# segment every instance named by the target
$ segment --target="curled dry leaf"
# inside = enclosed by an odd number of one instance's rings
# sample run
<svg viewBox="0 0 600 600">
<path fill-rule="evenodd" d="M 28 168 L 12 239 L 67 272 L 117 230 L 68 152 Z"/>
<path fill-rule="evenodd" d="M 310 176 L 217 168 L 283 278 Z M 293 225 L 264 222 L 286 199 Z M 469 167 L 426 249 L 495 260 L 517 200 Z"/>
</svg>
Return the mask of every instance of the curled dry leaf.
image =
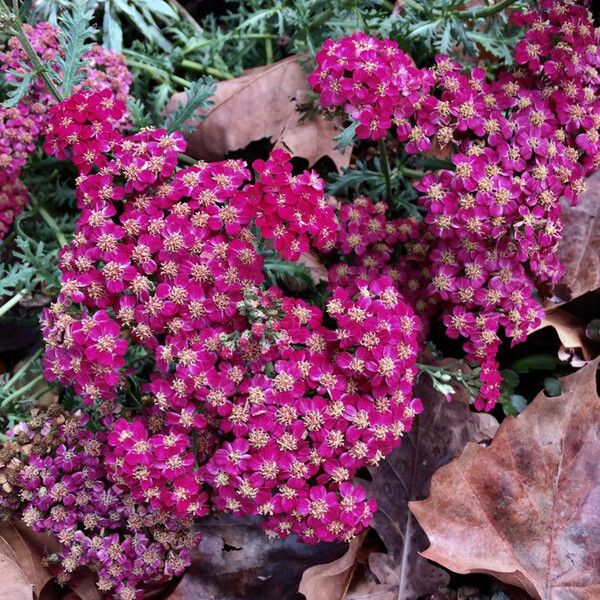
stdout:
<svg viewBox="0 0 600 600">
<path fill-rule="evenodd" d="M 57 548 L 57 542 L 49 537 L 32 531 L 21 522 L 0 521 L 0 600 L 57 600 L 71 593 L 73 600 L 100 600 L 100 595 L 91 572 L 86 570 L 75 574 L 69 586 L 70 592 L 65 588 L 58 586 L 49 570 L 43 564 L 43 557 Z"/>
<path fill-rule="evenodd" d="M 337 150 L 334 138 L 339 132 L 339 122 L 335 120 L 326 120 L 318 113 L 303 115 L 297 108 L 303 102 L 309 89 L 306 72 L 295 55 L 276 63 L 247 70 L 240 78 L 218 82 L 213 105 L 205 114 L 206 120 L 198 125 L 188 138 L 188 155 L 208 160 L 220 160 L 228 153 L 243 148 L 252 142 L 266 138 L 289 151 L 295 156 L 306 158 L 311 165 L 324 156 L 329 156 L 339 170 L 348 167 L 351 153 Z M 182 99 L 182 94 L 176 94 L 169 103 L 165 112 L 172 112 Z"/>
<path fill-rule="evenodd" d="M 327 564 L 320 564 L 309 568 L 303 573 L 299 588 L 299 592 L 305 596 L 306 600 L 343 600 L 346 596 L 356 562 L 357 554 L 364 539 L 364 534 L 356 537 L 350 542 L 347 552 L 337 560 Z"/>
<path fill-rule="evenodd" d="M 597 600 L 600 596 L 600 472 L 600 401 L 596 389 L 597 359 L 574 374 L 561 380 L 563 395 L 550 398 L 541 393 L 518 417 L 506 417 L 488 449 L 469 443 L 460 457 L 436 472 L 432 478 L 430 497 L 425 501 L 411 502 L 410 508 L 432 543 L 422 555 L 458 573 L 485 573 L 523 589 L 536 599 L 553 600 Z"/>
<path fill-rule="evenodd" d="M 202 541 L 194 553 L 192 565 L 168 600 L 296 600 L 300 580 L 304 571 L 315 564 L 328 563 L 341 557 L 347 550 L 346 544 L 325 544 L 311 545 L 301 544 L 291 537 L 281 540 L 269 540 L 260 529 L 254 519 L 204 518 L 200 524 Z"/>
<path fill-rule="evenodd" d="M 562 237 L 563 241 L 559 246 L 558 255 L 566 271 L 564 278 L 555 288 L 554 293 L 560 300 L 567 301 L 600 287 L 600 172 L 587 179 L 585 192 L 581 196 L 576 207 L 563 205 L 562 214 L 563 228 Z"/>
<path fill-rule="evenodd" d="M 408 501 L 427 497 L 431 475 L 442 465 L 446 464 L 459 454 L 467 442 L 489 441 L 499 425 L 492 415 L 471 412 L 465 391 L 458 391 L 451 403 L 433 389 L 428 380 L 418 384 L 416 394 L 423 400 L 424 412 L 419 415 L 411 432 L 404 436 L 402 443 L 388 459 L 382 461 L 379 467 L 371 470 L 373 481 L 365 484 L 368 493 L 376 498 L 378 507 L 373 526 L 387 547 L 387 553 L 372 553 L 369 558 L 369 566 L 379 582 L 360 583 L 348 594 L 348 600 L 370 599 L 385 600 L 410 599 L 435 592 L 449 581 L 449 574 L 417 554 L 427 546 L 426 537 L 408 509 Z"/>
<path fill-rule="evenodd" d="M 595 344 L 586 336 L 586 322 L 572 314 L 560 306 L 559 308 L 547 309 L 545 316 L 537 330 L 550 326 L 554 328 L 557 334 L 562 346 L 561 352 L 573 351 L 573 355 L 584 361 L 588 361 L 597 354 L 597 344 Z"/>
</svg>

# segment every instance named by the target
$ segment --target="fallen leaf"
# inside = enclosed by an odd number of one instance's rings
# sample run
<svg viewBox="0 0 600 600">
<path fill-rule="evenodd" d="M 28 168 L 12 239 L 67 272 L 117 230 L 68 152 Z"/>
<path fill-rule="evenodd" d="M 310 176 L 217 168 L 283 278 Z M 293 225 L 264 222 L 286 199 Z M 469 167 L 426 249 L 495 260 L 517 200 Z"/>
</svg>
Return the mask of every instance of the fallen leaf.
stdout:
<svg viewBox="0 0 600 600">
<path fill-rule="evenodd" d="M 312 251 L 308 251 L 300 255 L 297 262 L 307 267 L 310 273 L 312 279 L 315 285 L 328 281 L 328 271 L 317 254 Z"/>
<path fill-rule="evenodd" d="M 240 78 L 219 82 L 213 99 L 214 105 L 204 113 L 206 120 L 196 125 L 195 130 L 189 135 L 187 153 L 192 157 L 213 160 L 221 159 L 230 152 L 244 148 L 251 142 L 267 138 L 273 143 L 286 149 L 293 155 L 307 159 L 310 166 L 326 155 L 331 158 L 338 170 L 348 167 L 351 153 L 335 149 L 336 143 L 333 138 L 339 133 L 340 128 L 338 120 L 327 120 L 319 113 L 304 115 L 298 110 L 298 104 L 302 103 L 309 89 L 306 72 L 295 55 L 273 64 L 247 70 Z M 165 113 L 171 113 L 184 98 L 184 94 L 176 94 L 169 102 Z"/>
<path fill-rule="evenodd" d="M 101 600 L 100 594 L 95 584 L 95 579 L 90 570 L 82 569 L 74 574 L 67 588 L 58 586 L 52 574 L 43 564 L 43 557 L 57 550 L 58 542 L 52 537 L 34 532 L 21 522 L 0 521 L 0 599 L 5 600 L 19 600 L 23 599 L 54 600 L 62 598 L 71 591 L 73 600 Z"/>
<path fill-rule="evenodd" d="M 600 287 L 600 219 L 598 215 L 600 208 L 600 171 L 587 179 L 585 190 L 576 206 L 563 205 L 562 210 L 563 229 L 562 234 L 562 241 L 559 245 L 558 254 L 561 262 L 565 268 L 565 275 L 559 284 L 554 288 L 554 293 L 561 301 L 567 301 Z"/>
<path fill-rule="evenodd" d="M 550 326 L 554 328 L 564 349 L 577 350 L 583 360 L 588 361 L 595 355 L 597 355 L 596 346 L 586 335 L 586 322 L 572 314 L 563 308 L 559 307 L 551 310 L 546 309 L 546 313 L 541 323 L 534 331 Z"/>
<path fill-rule="evenodd" d="M 0 521 L 0 559 L 5 559 L 5 566 L 9 563 L 15 564 L 23 576 L 19 580 L 25 594 L 29 593 L 30 598 L 34 595 L 39 595 L 46 584 L 52 578 L 52 574 L 41 564 L 42 558 L 42 550 L 34 545 L 28 537 L 28 532 L 26 527 L 19 523 L 13 523 L 9 521 Z M 15 593 L 14 582 L 5 577 L 0 580 L 0 598 L 9 598 L 8 593 L 4 587 L 10 583 L 13 595 Z"/>
<path fill-rule="evenodd" d="M 4 555 L 0 555 L 0 597 L 4 600 L 33 600 L 33 587 L 30 581 L 17 564 Z"/>
<path fill-rule="evenodd" d="M 597 359 L 575 373 L 561 380 L 563 395 L 550 398 L 541 392 L 518 417 L 506 417 L 488 448 L 468 443 L 460 457 L 437 471 L 432 478 L 430 495 L 427 500 L 410 503 L 410 509 L 426 532 L 431 545 L 422 555 L 457 573 L 484 573 L 492 575 L 506 583 L 520 587 L 536 599 L 553 600 L 597 600 L 600 596 L 600 492 L 600 400 L 596 391 Z"/>
<path fill-rule="evenodd" d="M 299 587 L 299 592 L 305 596 L 306 600 L 344 600 L 355 566 L 357 554 L 364 539 L 364 535 L 359 535 L 350 542 L 347 552 L 340 558 L 330 563 L 312 566 L 304 572 Z"/>
<path fill-rule="evenodd" d="M 202 541 L 194 553 L 192 565 L 168 600 L 296 600 L 299 584 L 304 571 L 315 564 L 327 563 L 337 559 L 346 552 L 347 544 L 328 544 L 308 545 L 299 543 L 292 537 L 279 540 L 271 540 L 265 536 L 254 519 L 236 519 L 232 517 L 204 518 L 200 523 Z"/>
<path fill-rule="evenodd" d="M 369 566 L 379 581 L 360 584 L 348 594 L 348 600 L 376 598 L 380 600 L 413 599 L 425 594 L 432 593 L 448 583 L 449 577 L 446 572 L 417 554 L 427 546 L 427 538 L 408 510 L 408 500 L 426 498 L 428 491 L 430 478 L 437 469 L 457 456 L 469 441 L 480 442 L 491 438 L 499 425 L 492 415 L 471 412 L 465 391 L 457 391 L 451 403 L 432 388 L 429 381 L 423 381 L 416 387 L 416 395 L 422 399 L 425 411 L 418 416 L 411 432 L 405 435 L 400 446 L 376 468 L 371 470 L 373 481 L 365 484 L 368 493 L 376 498 L 378 505 L 373 526 L 387 547 L 387 553 L 372 553 L 369 558 Z"/>
</svg>

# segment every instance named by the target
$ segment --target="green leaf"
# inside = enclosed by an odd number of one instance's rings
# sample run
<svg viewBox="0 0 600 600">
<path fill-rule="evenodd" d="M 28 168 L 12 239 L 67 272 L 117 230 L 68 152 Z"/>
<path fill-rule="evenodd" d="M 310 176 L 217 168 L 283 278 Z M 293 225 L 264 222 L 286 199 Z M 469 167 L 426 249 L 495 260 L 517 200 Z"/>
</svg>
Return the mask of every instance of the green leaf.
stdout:
<svg viewBox="0 0 600 600">
<path fill-rule="evenodd" d="M 555 397 L 560 396 L 562 392 L 562 388 L 560 379 L 553 377 L 548 377 L 544 379 L 544 389 L 547 395 L 551 397 Z"/>
<path fill-rule="evenodd" d="M 24 73 L 13 71 L 9 71 L 10 74 L 16 77 L 16 82 L 9 82 L 10 87 L 7 94 L 7 99 L 1 104 L 5 108 L 12 108 L 17 105 L 28 92 L 31 85 L 36 75 L 35 71 L 30 70 Z"/>
<path fill-rule="evenodd" d="M 35 269 L 30 265 L 19 263 L 12 264 L 8 266 L 0 263 L 0 296 L 12 296 L 16 293 L 22 290 L 29 290 L 33 288 L 32 280 L 35 274 Z"/>
<path fill-rule="evenodd" d="M 184 131 L 191 128 L 185 124 L 192 116 L 197 121 L 201 121 L 206 118 L 202 115 L 195 114 L 198 109 L 207 110 L 213 103 L 210 99 L 214 94 L 216 90 L 216 86 L 214 80 L 210 77 L 205 77 L 193 83 L 189 89 L 185 92 L 187 98 L 186 102 L 180 103 L 179 107 L 168 116 L 166 126 L 167 131 L 171 133 L 177 130 Z"/>
<path fill-rule="evenodd" d="M 528 373 L 535 370 L 552 370 L 559 364 L 559 360 L 556 356 L 548 354 L 534 354 L 536 355 L 531 355 L 518 360 L 512 363 L 511 367 L 513 371 L 519 374 Z"/>
<path fill-rule="evenodd" d="M 352 145 L 354 141 L 356 135 L 356 131 L 360 123 L 357 121 L 353 121 L 348 127 L 344 128 L 340 134 L 334 137 L 336 144 L 335 149 L 342 150 Z"/>
<path fill-rule="evenodd" d="M 452 23 L 451 21 L 447 21 L 444 31 L 438 46 L 440 53 L 445 54 L 449 53 L 451 41 Z"/>
<path fill-rule="evenodd" d="M 151 125 L 152 124 L 150 119 L 146 113 L 146 110 L 142 102 L 138 99 L 129 96 L 127 105 L 131 118 L 134 130 L 140 130 Z"/>
<path fill-rule="evenodd" d="M 122 47 L 123 35 L 122 27 L 112 3 L 107 1 L 104 8 L 103 25 L 103 44 L 108 48 L 115 51 L 121 51 Z"/>
<path fill-rule="evenodd" d="M 59 71 L 55 76 L 64 96 L 70 95 L 75 85 L 80 82 L 83 77 L 81 69 L 84 65 L 84 55 L 92 46 L 90 41 L 97 31 L 90 24 L 93 17 L 93 9 L 89 9 L 87 1 L 73 2 L 72 11 L 67 11 L 59 17 L 61 28 L 61 39 L 64 50 L 64 59 L 61 55 L 55 60 Z"/>
<path fill-rule="evenodd" d="M 510 399 L 502 404 L 505 414 L 515 416 L 521 413 L 526 407 L 528 403 L 526 398 L 522 396 L 517 394 L 513 394 Z"/>
<path fill-rule="evenodd" d="M 162 34 L 159 28 L 154 23 L 150 23 L 138 9 L 135 2 L 127 0 L 112 0 L 116 9 L 126 15 L 134 26 L 150 41 L 154 42 L 165 51 L 171 51 L 172 45 Z"/>
</svg>

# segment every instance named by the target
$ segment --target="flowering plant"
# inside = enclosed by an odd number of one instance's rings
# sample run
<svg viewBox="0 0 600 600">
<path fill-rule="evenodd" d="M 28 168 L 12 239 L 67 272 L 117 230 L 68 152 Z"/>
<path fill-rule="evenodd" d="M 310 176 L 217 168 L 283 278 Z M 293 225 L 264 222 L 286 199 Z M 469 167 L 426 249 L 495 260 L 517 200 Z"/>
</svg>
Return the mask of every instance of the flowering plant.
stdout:
<svg viewBox="0 0 600 600">
<path fill-rule="evenodd" d="M 27 202 L 27 189 L 20 177 L 29 157 L 37 152 L 71 169 L 76 219 L 68 240 L 61 232 L 56 292 L 41 313 L 43 380 L 61 385 L 61 403 L 9 429 L 0 459 L 6 482 L 0 504 L 6 515 L 20 515 L 33 530 L 52 534 L 61 544 L 50 565 L 63 583 L 81 566 L 93 569 L 101 593 L 123 600 L 141 598 L 146 587 L 183 573 L 201 533 L 201 517 L 214 514 L 257 517 L 271 537 L 297 536 L 304 543 L 351 539 L 370 524 L 377 505 L 355 477 L 363 467 L 375 467 L 397 447 L 423 406 L 414 389 L 424 355 L 431 324 L 441 320 L 449 338 L 461 338 L 466 360 L 476 365 L 475 408 L 490 411 L 500 396 L 502 380 L 497 355 L 503 337 L 520 343 L 543 317 L 542 302 L 563 274 L 556 251 L 561 234 L 561 197 L 575 204 L 587 177 L 599 168 L 598 34 L 586 9 L 568 0 L 543 0 L 539 8 L 514 13 L 513 22 L 527 30 L 513 51 L 517 68 L 500 71 L 493 80 L 480 66 L 467 71 L 451 57 L 439 54 L 433 64 L 420 67 L 394 41 L 360 32 L 323 42 L 308 80 L 326 116 L 345 120 L 352 136 L 379 144 L 387 198 L 331 196 L 319 171 L 298 169 L 290 152 L 278 147 L 260 160 L 193 161 L 187 156 L 184 132 L 156 126 L 135 127 L 141 107 L 129 98 L 132 76 L 122 55 L 79 43 L 81 64 L 61 48 L 59 31 L 49 23 L 18 26 L 0 59 L 8 83 L 30 82 L 0 114 L 0 195 L 2 236 Z M 445 159 L 414 179 L 416 205 L 410 214 L 395 209 L 388 155 L 392 151 L 424 161 L 443 150 Z M 273 263 L 290 273 L 308 256 L 317 257 L 327 271 L 326 284 L 315 282 L 306 294 L 271 276 Z M 198 93 L 195 105 L 182 109 L 187 117 L 207 99 Z M 70 73 L 73 85 L 64 90 L 54 82 Z M 450 395 L 452 386 L 436 386 Z"/>
</svg>

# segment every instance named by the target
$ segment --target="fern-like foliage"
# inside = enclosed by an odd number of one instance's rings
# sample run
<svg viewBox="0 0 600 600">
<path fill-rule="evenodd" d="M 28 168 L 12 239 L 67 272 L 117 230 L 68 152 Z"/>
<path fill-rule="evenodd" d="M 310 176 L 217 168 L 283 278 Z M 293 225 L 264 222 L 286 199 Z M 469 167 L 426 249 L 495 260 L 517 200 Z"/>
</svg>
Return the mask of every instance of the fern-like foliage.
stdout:
<svg viewBox="0 0 600 600">
<path fill-rule="evenodd" d="M 30 267 L 33 271 L 34 275 L 27 285 L 27 289 L 34 289 L 38 284 L 42 283 L 47 291 L 58 291 L 60 284 L 60 274 L 57 262 L 58 248 L 51 249 L 42 241 L 36 242 L 30 238 L 18 236 L 15 241 L 19 251 L 14 253 L 14 257 L 20 260 L 21 264 L 25 267 Z"/>
<path fill-rule="evenodd" d="M 8 81 L 7 99 L 1 104 L 5 108 L 11 108 L 17 105 L 28 92 L 35 76 L 35 72 L 30 70 L 24 72 L 10 71 L 10 73 L 15 79 L 9 82 Z"/>
<path fill-rule="evenodd" d="M 35 286 L 35 270 L 30 264 L 18 263 L 7 265 L 0 263 L 0 296 L 12 296 L 23 290 L 29 291 Z"/>
<path fill-rule="evenodd" d="M 151 120 L 146 111 L 145 107 L 141 101 L 135 98 L 129 97 L 127 105 L 132 124 L 134 130 L 140 130 L 151 125 L 152 124 Z"/>
<path fill-rule="evenodd" d="M 213 103 L 210 99 L 214 94 L 216 90 L 216 86 L 214 80 L 209 77 L 198 79 L 186 92 L 186 102 L 180 103 L 179 107 L 170 114 L 166 123 L 166 128 L 169 133 L 177 130 L 181 131 L 185 131 L 191 128 L 185 123 L 193 117 L 196 121 L 200 121 L 206 118 L 201 115 L 195 114 L 198 109 L 207 110 Z"/>
<path fill-rule="evenodd" d="M 93 9 L 90 8 L 86 0 L 72 3 L 72 10 L 63 12 L 59 18 L 61 29 L 61 39 L 64 50 L 64 57 L 59 55 L 55 62 L 57 68 L 54 76 L 57 84 L 65 97 L 71 94 L 73 87 L 84 78 L 80 68 L 84 65 L 83 56 L 92 46 L 91 40 L 97 31 L 90 24 L 93 17 Z"/>
</svg>

